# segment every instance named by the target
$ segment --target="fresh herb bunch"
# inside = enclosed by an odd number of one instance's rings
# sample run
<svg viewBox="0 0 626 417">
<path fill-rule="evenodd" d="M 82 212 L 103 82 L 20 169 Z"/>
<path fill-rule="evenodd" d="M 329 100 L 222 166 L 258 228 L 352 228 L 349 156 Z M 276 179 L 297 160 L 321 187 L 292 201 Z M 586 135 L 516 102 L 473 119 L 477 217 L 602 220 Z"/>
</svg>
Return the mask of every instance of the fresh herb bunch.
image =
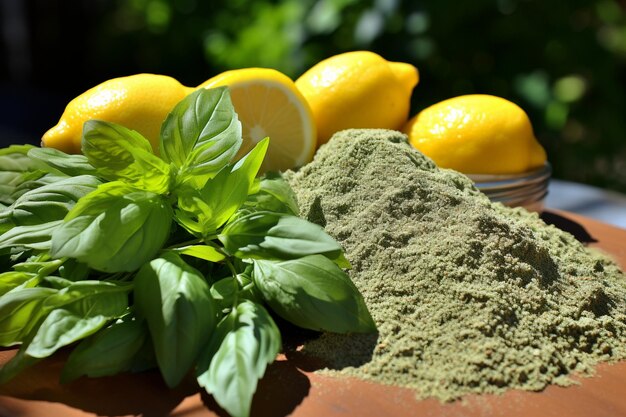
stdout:
<svg viewBox="0 0 626 417">
<path fill-rule="evenodd" d="M 241 127 L 226 88 L 200 89 L 180 102 L 167 117 L 161 128 L 160 157 L 154 154 L 148 141 L 138 133 L 116 124 L 93 120 L 84 125 L 82 148 L 84 155 L 67 155 L 57 150 L 27 146 L 14 146 L 0 150 L 0 271 L 0 346 L 22 345 L 15 357 L 0 370 L 0 381 L 5 382 L 27 367 L 65 347 L 73 347 L 62 372 L 62 382 L 158 367 L 167 385 L 174 388 L 193 369 L 199 382 L 232 417 L 248 416 L 257 383 L 281 349 L 281 335 L 267 308 L 286 320 L 304 328 L 333 332 L 373 332 L 376 327 L 359 292 L 342 269 L 349 267 L 339 244 L 318 226 L 297 217 L 298 207 L 289 185 L 277 174 L 256 178 L 269 143 L 267 137 L 236 163 L 231 163 L 243 141 Z"/>
</svg>

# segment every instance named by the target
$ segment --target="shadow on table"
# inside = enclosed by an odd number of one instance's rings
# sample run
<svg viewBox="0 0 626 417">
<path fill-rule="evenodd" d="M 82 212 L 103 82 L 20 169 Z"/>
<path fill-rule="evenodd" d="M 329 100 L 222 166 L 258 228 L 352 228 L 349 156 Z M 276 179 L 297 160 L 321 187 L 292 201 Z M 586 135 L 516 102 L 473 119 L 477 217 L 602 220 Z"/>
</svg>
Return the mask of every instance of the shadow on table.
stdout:
<svg viewBox="0 0 626 417">
<path fill-rule="evenodd" d="M 264 377 L 260 380 L 253 398 L 250 417 L 283 417 L 292 414 L 295 410 L 309 394 L 311 385 L 308 377 L 303 373 L 290 361 L 282 359 L 274 362 L 267 369 Z M 220 407 L 212 396 L 202 390 L 201 397 L 206 407 L 221 417 L 229 417 L 228 413 Z"/>
<path fill-rule="evenodd" d="M 87 412 L 105 416 L 140 415 L 147 417 L 159 417 L 169 415 L 184 398 L 197 392 L 198 387 L 194 380 L 186 380 L 173 390 L 168 388 L 157 371 L 97 378 L 81 378 L 67 384 L 60 384 L 59 377 L 67 355 L 62 353 L 42 361 L 30 368 L 25 370 L 9 382 L 0 386 L 0 394 L 19 399 L 60 403 Z M 25 408 L 30 415 L 45 416 L 46 412 L 45 403 L 28 403 Z"/>
<path fill-rule="evenodd" d="M 597 242 L 597 239 L 591 236 L 583 226 L 577 222 L 553 212 L 545 211 L 540 214 L 541 219 L 546 223 L 554 226 L 573 235 L 577 240 L 584 244 Z"/>
<path fill-rule="evenodd" d="M 47 410 L 46 402 L 60 403 L 84 412 L 105 416 L 116 416 L 139 415 L 146 417 L 161 417 L 183 414 L 229 416 L 217 404 L 212 397 L 199 387 L 191 373 L 178 387 L 171 389 L 166 386 L 157 370 L 134 374 L 122 374 L 110 377 L 90 378 L 83 377 L 68 384 L 60 384 L 59 379 L 62 368 L 67 358 L 67 353 L 61 352 L 53 357 L 48 358 L 25 370 L 9 382 L 0 386 L 0 395 L 30 401 L 20 406 L 20 415 L 45 417 Z M 251 416 L 271 416 L 280 417 L 289 415 L 308 396 L 311 386 L 308 377 L 291 362 L 283 357 L 268 366 L 264 377 L 260 380 L 252 404 Z M 184 406 L 182 410 L 174 411 L 185 399 L 201 392 L 199 400 L 192 399 L 191 408 Z M 0 353 L 4 364 L 15 349 L 2 349 Z M 0 398 L 0 416 L 4 408 Z"/>
</svg>

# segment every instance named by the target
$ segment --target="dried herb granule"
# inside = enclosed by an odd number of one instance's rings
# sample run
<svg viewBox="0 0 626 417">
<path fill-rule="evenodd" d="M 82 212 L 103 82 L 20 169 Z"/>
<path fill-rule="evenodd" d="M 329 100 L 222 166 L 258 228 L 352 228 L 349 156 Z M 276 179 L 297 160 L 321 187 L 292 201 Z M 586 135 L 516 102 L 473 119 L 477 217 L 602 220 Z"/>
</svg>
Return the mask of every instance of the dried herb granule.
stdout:
<svg viewBox="0 0 626 417">
<path fill-rule="evenodd" d="M 606 257 L 581 245 L 574 237 L 542 222 L 536 214 L 491 203 L 466 177 L 454 171 L 437 168 L 432 161 L 411 147 L 401 133 L 383 130 L 350 130 L 341 132 L 319 150 L 314 160 L 297 172 L 286 175 L 298 198 L 302 216 L 325 227 L 343 246 L 352 265 L 349 275 L 362 293 L 380 332 L 376 335 L 345 335 L 325 334 L 305 345 L 303 352 L 324 359 L 329 366 L 328 371 L 416 389 L 420 397 L 434 396 L 450 401 L 468 393 L 493 393 L 511 389 L 540 390 L 549 384 L 568 385 L 571 372 L 590 374 L 596 362 L 626 359 L 626 279 L 618 266 Z"/>
</svg>

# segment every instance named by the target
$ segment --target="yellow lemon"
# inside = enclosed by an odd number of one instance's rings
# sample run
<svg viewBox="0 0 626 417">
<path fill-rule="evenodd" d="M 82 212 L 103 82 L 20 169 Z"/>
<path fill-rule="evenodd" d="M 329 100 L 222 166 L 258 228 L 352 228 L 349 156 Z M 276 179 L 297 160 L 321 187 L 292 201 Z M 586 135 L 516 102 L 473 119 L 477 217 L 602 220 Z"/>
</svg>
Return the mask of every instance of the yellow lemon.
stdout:
<svg viewBox="0 0 626 417">
<path fill-rule="evenodd" d="M 291 79 L 277 70 L 262 68 L 245 68 L 224 72 L 204 82 L 197 88 L 211 88 L 228 85 L 233 105 L 242 124 L 243 132 L 243 143 L 238 156 L 244 155 L 265 137 L 270 137 L 270 144 L 261 171 L 284 170 L 300 166 L 310 161 L 316 148 L 316 130 L 310 107 Z"/>
<path fill-rule="evenodd" d="M 84 122 L 91 119 L 97 119 L 116 123 L 139 132 L 151 142 L 154 150 L 158 150 L 159 137 L 161 125 L 167 115 L 179 101 L 194 90 L 181 84 L 176 80 L 168 76 L 152 74 L 138 74 L 129 76 L 111 79 L 100 84 L 88 90 L 74 99 L 68 104 L 57 125 L 46 132 L 42 138 L 42 145 L 56 148 L 68 153 L 79 153 L 81 149 L 82 130 Z"/>
<path fill-rule="evenodd" d="M 417 69 L 411 63 L 389 62 L 377 54 L 367 51 L 354 51 L 333 56 L 316 64 L 296 80 L 296 85 L 310 104 L 318 130 L 318 146 L 326 142 L 335 132 L 350 128 L 383 128 L 399 130 L 408 119 L 412 90 L 417 85 L 419 77 Z"/>
<path fill-rule="evenodd" d="M 511 174 L 520 173 L 542 166 L 546 161 L 546 153 L 535 137 L 530 120 L 524 110 L 515 104 L 503 98 L 489 95 L 466 95 L 449 99 L 435 104 L 421 111 L 406 124 L 403 130 L 408 136 L 412 145 L 433 160 L 439 167 L 450 168 L 468 174 Z"/>
</svg>

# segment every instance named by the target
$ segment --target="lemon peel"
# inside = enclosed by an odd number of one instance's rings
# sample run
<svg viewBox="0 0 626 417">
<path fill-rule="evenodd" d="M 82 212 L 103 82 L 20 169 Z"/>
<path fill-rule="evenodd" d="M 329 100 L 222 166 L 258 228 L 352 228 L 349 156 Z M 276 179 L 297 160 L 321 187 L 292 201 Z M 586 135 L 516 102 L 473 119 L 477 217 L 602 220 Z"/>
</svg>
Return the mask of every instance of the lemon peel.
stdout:
<svg viewBox="0 0 626 417">
<path fill-rule="evenodd" d="M 368 51 L 354 51 L 333 56 L 318 63 L 303 74 L 296 80 L 296 85 L 307 100 L 312 110 L 318 130 L 318 146 L 326 142 L 337 131 L 352 128 L 382 128 L 399 130 L 408 119 L 412 91 L 419 81 L 418 69 L 408 63 L 387 61 L 378 54 Z"/>
<path fill-rule="evenodd" d="M 531 123 L 525 111 L 513 102 L 497 96 L 478 94 L 455 97 L 439 102 L 423 110 L 406 123 L 402 131 L 408 135 L 411 144 L 433 160 L 440 167 L 453 169 L 468 174 L 513 174 L 525 172 L 542 166 L 546 161 L 546 152 L 535 137 Z"/>
<path fill-rule="evenodd" d="M 149 140 L 154 150 L 158 152 L 159 136 L 161 125 L 167 115 L 177 103 L 194 90 L 183 85 L 174 78 L 163 75 L 143 73 L 108 80 L 86 91 L 75 98 L 67 105 L 57 125 L 48 130 L 42 137 L 42 146 L 53 147 L 68 153 L 80 153 L 81 149 L 82 131 L 84 122 L 91 119 L 96 119 L 116 123 L 137 131 Z"/>
</svg>

